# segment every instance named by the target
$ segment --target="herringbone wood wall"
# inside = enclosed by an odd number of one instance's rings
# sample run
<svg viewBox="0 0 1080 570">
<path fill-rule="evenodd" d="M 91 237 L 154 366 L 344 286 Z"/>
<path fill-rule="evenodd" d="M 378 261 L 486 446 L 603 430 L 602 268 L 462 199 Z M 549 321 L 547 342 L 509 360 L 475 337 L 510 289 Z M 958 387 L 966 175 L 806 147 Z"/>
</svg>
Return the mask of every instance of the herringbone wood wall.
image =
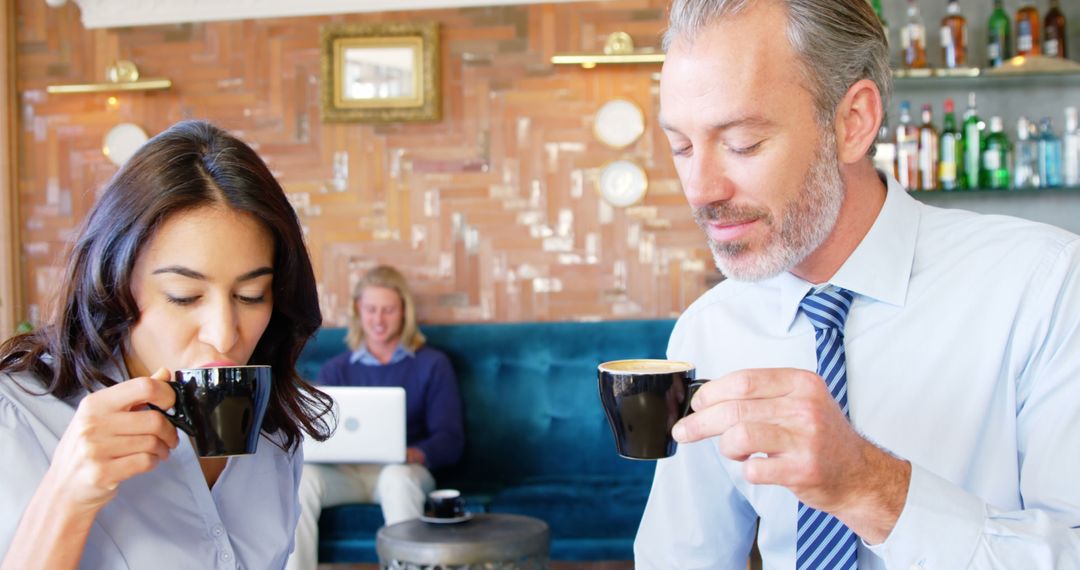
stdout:
<svg viewBox="0 0 1080 570">
<path fill-rule="evenodd" d="M 327 324 L 342 324 L 354 278 L 377 262 L 400 266 L 417 291 L 423 322 L 612 319 L 675 316 L 718 278 L 674 175 L 666 141 L 656 125 L 658 66 L 555 67 L 548 60 L 558 52 L 600 51 L 605 37 L 616 30 L 629 31 L 639 46 L 656 46 L 665 17 L 663 0 L 634 0 L 279 19 L 85 31 L 74 2 L 55 10 L 40 0 L 17 0 L 17 85 L 19 96 L 18 170 L 24 299 L 39 319 L 58 277 L 67 243 L 99 191 L 116 169 L 101 153 L 103 135 L 118 122 L 135 122 L 152 135 L 183 118 L 207 118 L 250 141 L 274 170 L 300 214 L 314 260 Z M 385 125 L 322 123 L 319 114 L 320 27 L 330 22 L 413 21 L 438 21 L 442 35 L 443 119 L 438 123 Z M 102 81 L 105 67 L 116 58 L 136 61 L 144 77 L 170 77 L 175 86 L 169 91 L 106 95 L 47 95 L 47 84 Z M 612 150 L 596 141 L 591 131 L 597 108 L 612 98 L 629 98 L 645 110 L 646 134 L 628 149 Z M 633 159 L 648 172 L 651 190 L 643 203 L 627 209 L 610 208 L 599 197 L 594 184 L 602 166 L 619 158 Z"/>
</svg>

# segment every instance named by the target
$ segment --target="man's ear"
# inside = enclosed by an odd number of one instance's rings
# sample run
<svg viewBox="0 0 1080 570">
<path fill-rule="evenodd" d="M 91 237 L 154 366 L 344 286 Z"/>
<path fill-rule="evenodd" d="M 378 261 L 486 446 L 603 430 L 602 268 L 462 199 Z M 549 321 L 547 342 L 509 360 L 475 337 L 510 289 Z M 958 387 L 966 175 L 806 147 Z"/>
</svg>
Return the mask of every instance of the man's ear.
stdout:
<svg viewBox="0 0 1080 570">
<path fill-rule="evenodd" d="M 851 86 L 837 107 L 835 125 L 835 133 L 837 145 L 837 158 L 843 164 L 855 163 L 866 157 L 867 151 L 876 139 L 879 128 L 885 117 L 880 93 L 875 83 L 868 79 L 862 79 Z"/>
</svg>

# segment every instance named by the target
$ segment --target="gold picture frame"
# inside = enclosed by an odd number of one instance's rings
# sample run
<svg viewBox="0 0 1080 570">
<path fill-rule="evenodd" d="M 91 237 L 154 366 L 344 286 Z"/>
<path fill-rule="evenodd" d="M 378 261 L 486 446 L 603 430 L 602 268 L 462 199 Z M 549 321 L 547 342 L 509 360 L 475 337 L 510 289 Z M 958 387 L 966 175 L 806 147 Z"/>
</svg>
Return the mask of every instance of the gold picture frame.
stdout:
<svg viewBox="0 0 1080 570">
<path fill-rule="evenodd" d="M 322 119 L 326 122 L 393 122 L 436 121 L 441 118 L 440 59 L 438 24 L 434 22 L 420 23 L 385 23 L 330 25 L 322 29 Z"/>
</svg>

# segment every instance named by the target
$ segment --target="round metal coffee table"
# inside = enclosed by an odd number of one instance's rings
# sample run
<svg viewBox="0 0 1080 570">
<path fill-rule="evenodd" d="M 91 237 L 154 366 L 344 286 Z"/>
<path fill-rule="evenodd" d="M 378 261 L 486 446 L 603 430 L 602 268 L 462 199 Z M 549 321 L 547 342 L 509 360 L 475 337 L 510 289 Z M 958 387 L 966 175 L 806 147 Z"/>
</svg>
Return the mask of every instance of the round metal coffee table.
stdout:
<svg viewBox="0 0 1080 570">
<path fill-rule="evenodd" d="M 433 524 L 414 519 L 382 528 L 377 532 L 376 546 L 381 568 L 393 570 L 425 570 L 437 567 L 442 570 L 547 570 L 548 564 L 550 531 L 547 523 L 536 518 L 512 514 L 480 513 L 467 522 L 456 524 Z"/>
</svg>

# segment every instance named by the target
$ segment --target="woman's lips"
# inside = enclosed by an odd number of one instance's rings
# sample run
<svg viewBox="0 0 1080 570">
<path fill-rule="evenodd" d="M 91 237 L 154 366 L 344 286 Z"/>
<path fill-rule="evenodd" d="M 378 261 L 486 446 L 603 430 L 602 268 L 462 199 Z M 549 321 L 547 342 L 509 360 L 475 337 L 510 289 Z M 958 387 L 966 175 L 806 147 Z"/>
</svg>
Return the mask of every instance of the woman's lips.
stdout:
<svg viewBox="0 0 1080 570">
<path fill-rule="evenodd" d="M 236 363 L 229 361 L 215 361 L 202 364 L 197 368 L 206 368 L 221 367 L 236 366 Z"/>
<path fill-rule="evenodd" d="M 709 222 L 707 223 L 709 237 L 714 241 L 719 242 L 727 242 L 736 240 L 743 237 L 748 234 L 759 220 L 755 218 L 750 220 L 731 222 Z"/>
</svg>

